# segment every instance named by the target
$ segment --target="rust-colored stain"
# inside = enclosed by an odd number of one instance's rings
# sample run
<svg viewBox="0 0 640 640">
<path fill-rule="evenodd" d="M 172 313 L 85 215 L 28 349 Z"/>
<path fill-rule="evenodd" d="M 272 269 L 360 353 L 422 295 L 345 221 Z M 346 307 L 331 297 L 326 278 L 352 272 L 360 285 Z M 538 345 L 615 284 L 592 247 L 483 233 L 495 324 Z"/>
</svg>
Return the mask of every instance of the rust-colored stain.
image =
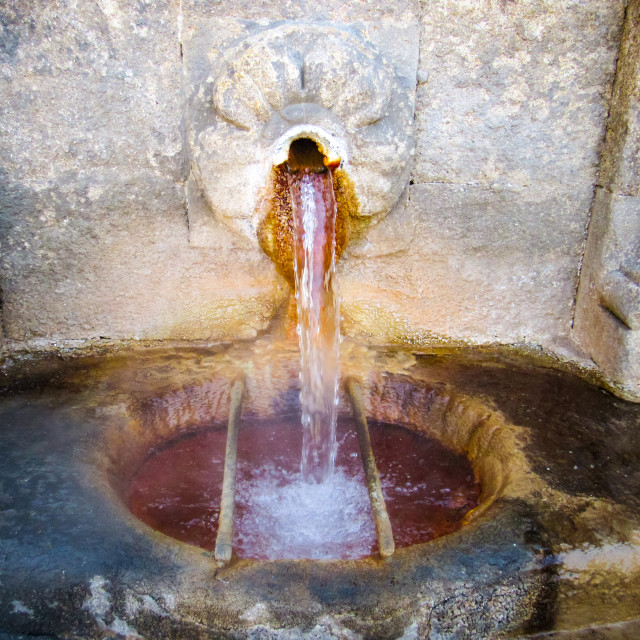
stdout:
<svg viewBox="0 0 640 640">
<path fill-rule="evenodd" d="M 291 154 L 288 161 L 272 168 L 270 194 L 268 200 L 267 212 L 258 229 L 258 239 L 263 250 L 274 262 L 279 273 L 294 287 L 293 240 L 293 220 L 287 175 L 290 170 L 289 165 L 295 170 L 299 169 L 298 157 Z M 336 260 L 339 259 L 348 243 L 352 241 L 362 233 L 370 220 L 359 216 L 359 206 L 353 183 L 343 168 L 338 168 L 331 171 L 337 207 L 336 230 Z M 325 157 L 323 161 L 327 165 Z"/>
</svg>

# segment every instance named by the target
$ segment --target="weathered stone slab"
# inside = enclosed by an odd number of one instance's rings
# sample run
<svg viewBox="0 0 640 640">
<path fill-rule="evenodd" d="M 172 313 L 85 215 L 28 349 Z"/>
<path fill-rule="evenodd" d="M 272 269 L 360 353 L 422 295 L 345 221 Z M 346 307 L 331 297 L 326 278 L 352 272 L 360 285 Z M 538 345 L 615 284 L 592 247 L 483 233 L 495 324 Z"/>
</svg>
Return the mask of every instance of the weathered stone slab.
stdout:
<svg viewBox="0 0 640 640">
<path fill-rule="evenodd" d="M 376 242 L 369 236 L 352 251 L 353 258 L 339 265 L 343 312 L 347 333 L 371 336 L 375 341 L 426 342 L 439 339 L 485 343 L 502 341 L 544 343 L 557 336 L 569 336 L 574 296 L 585 229 L 584 213 L 591 200 L 591 188 L 585 187 L 580 191 L 566 192 L 536 188 L 491 189 L 466 185 L 424 184 L 410 187 L 406 225 L 416 231 L 405 251 L 374 259 L 366 256 L 393 252 L 383 228 L 394 221 L 392 217 L 380 223 Z"/>
<path fill-rule="evenodd" d="M 0 159 L 2 175 L 0 210 L 2 261 L 1 280 L 5 336 L 12 339 L 148 338 L 207 339 L 250 337 L 266 326 L 278 299 L 274 267 L 258 250 L 247 254 L 223 234 L 212 252 L 189 247 L 184 187 L 186 173 L 178 2 L 104 1 L 94 3 L 5 3 L 0 10 L 3 32 L 0 42 Z"/>
<path fill-rule="evenodd" d="M 628 5 L 615 87 L 603 156 L 600 186 L 596 191 L 578 294 L 575 324 L 575 336 L 614 385 L 625 395 L 636 400 L 640 398 L 640 187 L 638 152 L 640 148 L 640 55 L 638 48 L 640 41 L 640 1 L 632 0 Z"/>
<path fill-rule="evenodd" d="M 608 127 L 608 133 L 598 183 L 616 193 L 635 196 L 640 196 L 640 30 L 640 2 L 634 1 L 628 4 L 626 24 L 619 56 L 618 72 L 612 98 L 610 121 Z"/>
<path fill-rule="evenodd" d="M 15 339 L 46 337 L 57 339 L 107 338 L 211 339 L 251 337 L 264 328 L 275 311 L 278 294 L 274 268 L 268 258 L 258 253 L 250 254 L 221 243 L 217 252 L 190 248 L 184 216 L 183 186 L 138 176 L 125 188 L 108 181 L 99 196 L 94 185 L 86 186 L 83 198 L 73 189 L 67 198 L 53 187 L 39 192 L 14 188 L 2 202 L 4 207 L 12 199 L 13 210 L 4 209 L 6 220 L 15 222 L 5 238 L 2 263 L 5 310 L 4 324 L 7 337 Z M 82 193 L 81 185 L 75 182 L 75 187 Z"/>
<path fill-rule="evenodd" d="M 97 3 L 84 3 L 76 7 L 57 3 L 6 2 L 2 9 L 5 46 L 0 49 L 0 90 L 3 108 L 1 125 L 4 134 L 1 152 L 3 166 L 14 181 L 40 181 L 50 185 L 59 181 L 64 176 L 87 175 L 93 171 L 113 170 L 111 176 L 126 184 L 128 173 L 146 170 L 170 181 L 180 177 L 183 165 L 181 120 L 180 57 L 177 33 L 177 6 L 169 0 L 149 4 L 140 0 L 122 3 L 105 0 Z M 95 182 L 102 184 L 105 177 L 98 175 Z"/>
<path fill-rule="evenodd" d="M 621 0 L 593 0 L 581 3 L 570 0 L 522 2 L 479 0 L 437 0 L 425 6 L 421 17 L 422 27 L 420 69 L 423 82 L 418 90 L 416 114 L 418 149 L 414 178 L 415 182 L 438 182 L 527 185 L 542 181 L 560 185 L 568 183 L 587 184 L 594 181 L 599 160 L 599 147 L 604 137 L 607 103 L 613 81 L 625 3 Z"/>
<path fill-rule="evenodd" d="M 622 403 L 576 377 L 493 352 L 411 361 L 404 354 L 382 356 L 352 348 L 351 367 L 368 381 L 366 401 L 370 416 L 438 434 L 466 450 L 483 476 L 487 509 L 455 534 L 397 552 L 389 562 L 367 559 L 344 562 L 240 560 L 221 570 L 206 551 L 162 536 L 128 514 L 121 500 L 131 474 L 152 448 L 201 429 L 203 423 L 220 425 L 227 418 L 229 374 L 241 367 L 251 372 L 245 403 L 247 417 L 295 412 L 298 394 L 285 391 L 296 382 L 297 353 L 271 349 L 264 343 L 249 356 L 191 348 L 135 351 L 106 359 L 31 359 L 11 368 L 18 393 L 4 392 L 0 404 L 2 459 L 0 467 L 0 636 L 96 639 L 125 638 L 201 640 L 205 638 L 303 640 L 359 638 L 520 638 L 541 629 L 570 629 L 636 619 L 640 613 L 638 548 L 640 407 Z M 38 387 L 37 397 L 20 391 Z"/>
<path fill-rule="evenodd" d="M 640 197 L 614 195 L 605 189 L 598 188 L 594 203 L 587 247 L 585 254 L 576 311 L 575 330 L 576 337 L 609 379 L 630 397 L 640 397 Z"/>
</svg>

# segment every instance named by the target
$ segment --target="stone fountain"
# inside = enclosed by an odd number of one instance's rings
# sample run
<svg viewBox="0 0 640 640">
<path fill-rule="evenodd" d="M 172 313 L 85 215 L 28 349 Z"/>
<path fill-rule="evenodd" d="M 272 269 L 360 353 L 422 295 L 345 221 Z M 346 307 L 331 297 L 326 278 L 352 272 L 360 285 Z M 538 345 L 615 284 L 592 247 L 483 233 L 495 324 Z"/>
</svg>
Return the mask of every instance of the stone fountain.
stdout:
<svg viewBox="0 0 640 640">
<path fill-rule="evenodd" d="M 19 2 L 0 8 L 3 127 L 0 203 L 2 362 L 0 501 L 0 638 L 342 638 L 635 637 L 639 632 L 640 479 L 637 470 L 640 382 L 640 190 L 639 152 L 640 4 L 637 0 L 597 0 L 540 8 L 516 2 L 347 2 L 331 8 L 307 3 L 113 2 L 81 5 Z M 150 453 L 229 419 L 232 381 L 244 378 L 243 418 L 271 419 L 298 411 L 298 353 L 286 318 L 292 256 L 287 208 L 279 206 L 278 171 L 296 140 L 311 140 L 332 170 L 336 197 L 342 321 L 341 375 L 361 381 L 366 417 L 428 436 L 467 457 L 481 486 L 479 503 L 457 531 L 422 544 L 344 561 L 232 559 L 220 564 L 210 552 L 159 533 L 135 518 L 125 506 L 130 479 Z M 350 412 L 343 392 L 338 415 Z"/>
</svg>

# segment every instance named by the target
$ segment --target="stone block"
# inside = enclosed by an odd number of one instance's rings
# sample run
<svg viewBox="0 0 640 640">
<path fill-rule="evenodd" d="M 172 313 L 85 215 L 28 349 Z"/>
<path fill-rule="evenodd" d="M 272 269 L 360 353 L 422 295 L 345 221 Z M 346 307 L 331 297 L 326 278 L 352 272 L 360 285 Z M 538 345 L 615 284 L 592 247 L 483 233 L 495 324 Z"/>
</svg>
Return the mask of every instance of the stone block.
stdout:
<svg viewBox="0 0 640 640">
<path fill-rule="evenodd" d="M 490 189 L 471 185 L 419 184 L 410 187 L 408 211 L 396 221 L 393 215 L 383 221 L 351 251 L 339 266 L 345 332 L 379 342 L 424 344 L 440 340 L 477 343 L 520 342 L 543 344 L 570 333 L 574 297 L 586 223 L 585 213 L 591 200 L 591 188 L 585 187 L 580 191 L 544 190 L 540 188 Z M 384 227 L 403 224 L 414 233 L 404 249 L 393 252 Z"/>
<path fill-rule="evenodd" d="M 640 397 L 640 197 L 614 195 L 606 189 L 598 188 L 594 202 L 587 246 L 584 258 L 577 303 L 575 322 L 575 336 L 611 382 L 629 397 Z"/>
<path fill-rule="evenodd" d="M 416 182 L 435 182 L 532 186 L 539 182 L 558 185 L 594 183 L 599 160 L 599 148 L 603 139 L 609 98 L 614 75 L 625 5 L 624 0 L 592 0 L 585 2 L 570 0 L 523 2 L 476 0 L 437 0 L 428 3 L 421 15 L 422 27 L 420 65 L 422 83 L 418 88 L 416 109 L 417 159 L 413 177 Z"/>
<path fill-rule="evenodd" d="M 181 120 L 180 55 L 177 33 L 177 6 L 169 0 L 149 4 L 140 0 L 122 3 L 106 0 L 75 7 L 58 3 L 6 2 L 1 10 L 5 44 L 0 50 L 0 95 L 2 99 L 2 127 L 4 135 L 0 151 L 3 168 L 14 182 L 39 182 L 49 186 L 66 180 L 68 190 L 75 176 L 108 171 L 125 185 L 131 174 L 145 170 L 168 181 L 180 179 L 184 162 Z M 104 183 L 104 175 L 95 174 L 97 186 Z"/>
<path fill-rule="evenodd" d="M 613 93 L 607 137 L 600 174 L 599 183 L 613 192 L 625 195 L 640 196 L 640 27 L 640 1 L 634 0 L 628 3 L 626 23 L 621 43 L 616 80 Z"/>
<path fill-rule="evenodd" d="M 602 370 L 606 378 L 626 397 L 640 401 L 640 190 L 638 153 L 640 149 L 640 58 L 638 47 L 640 41 L 640 1 L 633 0 L 628 4 L 618 64 L 618 68 L 603 154 L 600 187 L 596 190 L 578 294 L 575 323 L 575 336 Z"/>
<path fill-rule="evenodd" d="M 184 192 L 181 184 L 166 185 L 162 180 L 146 183 L 143 176 L 133 176 L 134 180 L 126 188 L 108 183 L 99 195 L 79 197 L 74 190 L 66 200 L 54 187 L 40 191 L 15 188 L 0 201 L 11 227 L 4 236 L 2 259 L 4 302 L 4 322 L 6 337 L 19 340 L 35 338 L 64 339 L 146 339 L 211 340 L 253 337 L 268 324 L 280 299 L 274 268 L 266 256 L 236 249 L 220 237 L 217 251 L 190 248 L 184 214 Z"/>
</svg>

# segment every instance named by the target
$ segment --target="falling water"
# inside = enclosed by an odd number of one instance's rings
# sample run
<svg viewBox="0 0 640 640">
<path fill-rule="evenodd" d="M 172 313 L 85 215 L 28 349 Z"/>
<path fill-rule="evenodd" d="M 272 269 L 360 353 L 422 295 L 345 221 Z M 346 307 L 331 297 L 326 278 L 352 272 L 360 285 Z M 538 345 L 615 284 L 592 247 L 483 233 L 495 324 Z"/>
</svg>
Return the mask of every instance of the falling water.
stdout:
<svg viewBox="0 0 640 640">
<path fill-rule="evenodd" d="M 308 481 L 323 482 L 332 476 L 336 457 L 336 419 L 339 343 L 339 299 L 335 274 L 335 243 L 336 205 L 331 171 L 313 172 L 310 168 L 288 173 L 294 224 L 294 253 L 295 291 L 298 320 L 297 328 L 301 353 L 301 404 L 303 435 L 301 470 L 303 478 Z"/>
</svg>

